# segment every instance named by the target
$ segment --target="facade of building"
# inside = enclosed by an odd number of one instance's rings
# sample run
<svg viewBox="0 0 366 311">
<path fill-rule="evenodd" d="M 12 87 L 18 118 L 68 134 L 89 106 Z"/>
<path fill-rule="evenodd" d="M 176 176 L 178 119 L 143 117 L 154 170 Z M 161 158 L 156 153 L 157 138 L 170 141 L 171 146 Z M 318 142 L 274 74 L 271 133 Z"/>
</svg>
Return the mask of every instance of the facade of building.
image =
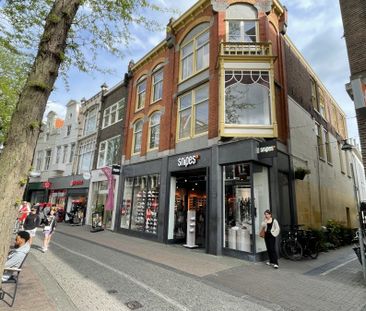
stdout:
<svg viewBox="0 0 366 311">
<path fill-rule="evenodd" d="M 49 202 L 65 209 L 70 205 L 74 196 L 73 189 L 76 185 L 74 181 L 81 177 L 74 176 L 70 177 L 72 175 L 76 151 L 76 147 L 78 135 L 78 129 L 79 103 L 71 99 L 66 106 L 66 113 L 65 120 L 58 118 L 56 114 L 51 111 L 47 116 L 47 120 L 43 127 L 38 139 L 36 147 L 32 166 L 33 168 L 26 192 L 26 199 L 32 203 L 43 202 Z M 83 189 L 88 187 L 88 185 L 84 185 Z M 80 188 L 80 182 L 76 187 Z"/>
<path fill-rule="evenodd" d="M 118 165 L 120 168 L 122 157 L 122 151 L 124 136 L 125 109 L 127 100 L 126 80 L 120 82 L 112 88 L 103 92 L 100 114 L 98 135 L 96 141 L 96 150 L 94 157 L 90 180 L 89 196 L 86 221 L 87 224 L 92 224 L 92 218 L 93 212 L 99 212 L 103 217 L 103 224 L 105 228 L 113 230 L 116 211 L 120 174 L 112 174 L 112 165 Z"/>
<path fill-rule="evenodd" d="M 167 243 L 180 243 L 189 248 L 202 247 L 210 254 L 227 254 L 253 260 L 261 259 L 265 248 L 263 239 L 257 237 L 264 210 L 271 209 L 281 224 L 289 224 L 304 220 L 312 227 L 325 222 L 333 204 L 331 194 L 311 204 L 311 214 L 323 213 L 323 218 L 306 216 L 305 206 L 300 203 L 307 198 L 297 194 L 303 188 L 294 177 L 294 168 L 306 166 L 312 171 L 305 181 L 313 189 L 321 176 L 336 174 L 337 185 L 322 185 L 319 192 L 339 191 L 338 187 L 352 190 L 352 182 L 346 174 L 333 172 L 338 168 L 326 163 L 316 146 L 322 147 L 327 143 L 319 140 L 327 130 L 335 142 L 346 137 L 345 115 L 335 103 L 329 102 L 337 118 L 337 126 L 321 109 L 330 109 L 327 102 L 314 100 L 313 96 L 331 98 L 323 86 L 317 87 L 318 80 L 296 51 L 291 50 L 289 40 L 285 37 L 287 10 L 276 0 L 269 12 L 257 10 L 256 1 L 227 1 L 227 6 L 211 6 L 214 1 L 200 0 L 177 20 L 171 20 L 167 27 L 167 38 L 131 67 L 132 78 L 129 84 L 129 94 L 126 115 L 126 131 L 124 148 L 120 213 L 116 213 L 116 227 L 119 232 Z M 353 202 L 353 196 L 346 195 L 331 214 L 339 220 L 344 220 L 344 208 Z M 296 130 L 300 110 L 307 128 L 306 134 Z M 304 74 L 302 84 L 296 85 L 288 82 L 294 74 Z M 314 150 L 302 151 L 304 138 L 312 142 Z M 338 154 L 333 151 L 334 163 Z M 332 184 L 333 177 L 327 183 Z"/>
</svg>

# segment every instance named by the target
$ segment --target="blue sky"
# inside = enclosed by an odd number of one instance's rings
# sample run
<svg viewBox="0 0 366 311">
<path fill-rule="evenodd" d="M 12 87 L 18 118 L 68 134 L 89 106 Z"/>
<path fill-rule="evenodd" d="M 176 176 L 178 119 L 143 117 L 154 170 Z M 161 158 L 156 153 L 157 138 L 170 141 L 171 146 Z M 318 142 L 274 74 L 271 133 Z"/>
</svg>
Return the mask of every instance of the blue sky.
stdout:
<svg viewBox="0 0 366 311">
<path fill-rule="evenodd" d="M 338 1 L 332 0 L 281 0 L 281 3 L 287 7 L 289 13 L 288 30 L 287 34 L 309 63 L 340 106 L 346 114 L 348 127 L 348 136 L 358 140 L 358 133 L 353 102 L 348 97 L 344 86 L 349 80 L 350 75 L 340 10 Z M 60 78 L 56 83 L 56 87 L 50 97 L 47 111 L 52 110 L 56 111 L 60 116 L 64 115 L 65 105 L 71 99 L 79 100 L 84 97 L 88 99 L 99 91 L 101 86 L 105 81 L 110 88 L 121 81 L 127 69 L 127 65 L 130 59 L 137 61 L 157 44 L 163 40 L 165 36 L 164 32 L 149 33 L 141 27 L 135 26 L 130 29 L 135 40 L 124 50 L 125 58 L 121 60 L 104 53 L 100 54 L 97 61 L 100 66 L 115 69 L 113 74 L 101 74 L 96 72 L 82 73 L 73 68 L 69 73 L 69 91 L 65 87 L 64 83 Z M 196 0 L 177 1 L 173 0 L 153 0 L 161 6 L 177 9 L 182 13 L 194 4 Z M 160 14 L 157 18 L 162 25 L 166 25 L 171 15 Z"/>
</svg>

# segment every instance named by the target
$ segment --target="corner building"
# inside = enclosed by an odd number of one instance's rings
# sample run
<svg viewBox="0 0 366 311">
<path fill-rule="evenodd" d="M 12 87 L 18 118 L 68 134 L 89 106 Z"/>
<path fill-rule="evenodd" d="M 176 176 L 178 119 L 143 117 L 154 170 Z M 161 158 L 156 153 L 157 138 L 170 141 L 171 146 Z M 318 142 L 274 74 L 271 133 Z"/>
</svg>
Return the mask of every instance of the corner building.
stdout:
<svg viewBox="0 0 366 311">
<path fill-rule="evenodd" d="M 120 212 L 117 216 L 116 222 L 119 232 L 167 243 L 179 243 L 188 248 L 201 247 L 211 254 L 226 254 L 250 260 L 261 260 L 265 250 L 264 240 L 258 237 L 259 228 L 265 209 L 271 209 L 281 224 L 297 223 L 296 189 L 304 186 L 295 184 L 290 146 L 289 99 L 285 57 L 287 13 L 278 1 L 274 1 L 271 10 L 267 13 L 259 11 L 255 5 L 257 1 L 228 1 L 227 8 L 216 10 L 209 0 L 201 0 L 176 20 L 171 20 L 167 26 L 166 39 L 136 63 L 130 63 L 129 73 L 131 77 L 126 115 L 126 133 L 124 150 Z M 309 108 L 305 117 L 312 121 L 312 114 L 316 113 L 311 104 L 311 82 L 309 78 L 308 94 Z M 300 58 L 295 69 L 308 73 Z M 345 176 L 344 182 L 352 194 L 352 182 Z M 319 162 L 318 153 L 309 155 Z M 305 111 L 300 102 L 293 104 Z M 314 131 L 315 125 L 313 120 L 310 132 Z M 315 134 L 312 143 L 317 144 Z M 297 53 L 287 49 L 293 56 Z"/>
</svg>

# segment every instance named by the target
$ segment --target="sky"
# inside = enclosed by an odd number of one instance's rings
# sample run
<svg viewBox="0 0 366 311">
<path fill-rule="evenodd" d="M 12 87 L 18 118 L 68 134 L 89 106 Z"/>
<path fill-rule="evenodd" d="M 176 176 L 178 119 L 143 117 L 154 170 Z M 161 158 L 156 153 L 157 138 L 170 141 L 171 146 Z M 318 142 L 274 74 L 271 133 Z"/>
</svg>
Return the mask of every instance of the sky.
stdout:
<svg viewBox="0 0 366 311">
<path fill-rule="evenodd" d="M 287 34 L 346 114 L 348 129 L 348 137 L 359 141 L 354 105 L 345 90 L 345 84 L 349 82 L 350 73 L 340 9 L 338 0 L 279 0 L 288 8 L 288 23 Z M 68 90 L 60 77 L 56 82 L 55 89 L 51 94 L 46 112 L 53 110 L 63 117 L 65 113 L 65 106 L 70 99 L 79 100 L 84 97 L 88 99 L 100 91 L 100 87 L 104 82 L 111 88 L 122 80 L 128 64 L 131 59 L 137 61 L 165 38 L 165 32 L 148 32 L 140 26 L 130 28 L 134 41 L 124 50 L 125 58 L 121 60 L 110 55 L 100 54 L 97 60 L 99 65 L 114 69 L 114 73 L 102 74 L 97 72 L 81 73 L 74 69 L 69 71 L 69 85 Z M 170 0 L 153 0 L 159 6 L 177 9 L 182 14 L 194 4 L 197 0 L 186 0 L 182 1 Z M 156 18 L 165 26 L 168 22 L 171 14 L 161 14 Z"/>
</svg>

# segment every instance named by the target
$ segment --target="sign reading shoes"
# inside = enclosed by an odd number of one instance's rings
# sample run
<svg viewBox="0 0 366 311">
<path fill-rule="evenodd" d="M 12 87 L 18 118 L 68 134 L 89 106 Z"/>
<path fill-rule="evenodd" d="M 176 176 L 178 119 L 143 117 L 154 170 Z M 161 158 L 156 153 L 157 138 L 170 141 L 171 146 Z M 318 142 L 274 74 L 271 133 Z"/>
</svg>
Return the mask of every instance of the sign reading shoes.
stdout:
<svg viewBox="0 0 366 311">
<path fill-rule="evenodd" d="M 191 155 L 183 157 L 178 158 L 177 163 L 179 168 L 180 167 L 187 167 L 193 165 L 195 165 L 200 157 L 199 153 L 194 155 Z"/>
</svg>

